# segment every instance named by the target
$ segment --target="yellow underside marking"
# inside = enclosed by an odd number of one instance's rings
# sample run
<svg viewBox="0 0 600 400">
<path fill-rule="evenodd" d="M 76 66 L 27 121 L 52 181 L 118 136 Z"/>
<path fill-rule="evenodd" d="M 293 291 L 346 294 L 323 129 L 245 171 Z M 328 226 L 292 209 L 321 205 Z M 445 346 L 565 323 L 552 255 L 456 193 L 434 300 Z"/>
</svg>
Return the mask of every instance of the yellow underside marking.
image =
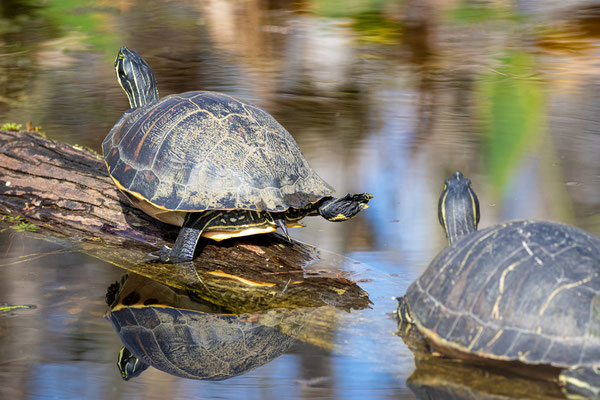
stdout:
<svg viewBox="0 0 600 400">
<path fill-rule="evenodd" d="M 208 230 L 203 232 L 201 236 L 207 238 L 217 241 L 225 240 L 229 238 L 247 236 L 258 234 L 262 234 L 269 233 L 274 231 L 278 228 L 274 226 L 259 227 L 261 228 L 254 227 L 241 230 L 237 231 L 213 230 Z M 296 222 L 285 224 L 289 228 L 299 228 L 304 227 L 304 225 Z"/>
<path fill-rule="evenodd" d="M 275 231 L 277 227 L 269 226 L 262 228 L 250 228 L 240 231 L 222 231 L 216 230 L 212 231 L 204 231 L 201 236 L 207 238 L 217 241 L 219 241 L 234 237 L 248 236 L 251 235 L 269 233 Z"/>
<path fill-rule="evenodd" d="M 231 279 L 247 285 L 250 286 L 265 286 L 269 287 L 276 286 L 276 284 L 274 283 L 267 283 L 251 281 L 241 277 L 229 274 L 226 273 L 220 270 L 218 270 L 214 271 L 208 272 L 208 274 L 215 276 Z"/>
</svg>

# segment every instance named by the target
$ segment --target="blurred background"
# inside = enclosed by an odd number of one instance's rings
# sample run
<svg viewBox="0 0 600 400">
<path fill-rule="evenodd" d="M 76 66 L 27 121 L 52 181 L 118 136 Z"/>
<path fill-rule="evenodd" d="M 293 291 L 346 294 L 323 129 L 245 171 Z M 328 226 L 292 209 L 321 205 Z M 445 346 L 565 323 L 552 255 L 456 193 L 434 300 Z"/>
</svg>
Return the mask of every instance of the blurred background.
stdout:
<svg viewBox="0 0 600 400">
<path fill-rule="evenodd" d="M 120 344 L 109 323 L 102 319 L 104 289 L 122 273 L 116 267 L 7 232 L 0 235 L 0 251 L 13 261 L 0 264 L 0 303 L 36 304 L 39 308 L 0 318 L 0 395 L 7 398 L 263 398 L 413 398 L 404 381 L 413 369 L 411 354 L 395 334 L 393 295 L 401 295 L 446 242 L 437 219 L 437 201 L 445 179 L 458 169 L 471 179 L 481 202 L 481 227 L 514 218 L 546 219 L 572 224 L 600 236 L 600 2 L 540 0 L 306 0 L 298 1 L 238 0 L 115 0 L 8 0 L 0 3 L 0 122 L 39 126 L 51 138 L 101 151 L 102 140 L 129 104 L 114 75 L 114 59 L 120 46 L 126 45 L 144 57 L 156 75 L 161 96 L 193 89 L 226 92 L 265 108 L 293 135 L 312 167 L 342 195 L 348 192 L 373 192 L 371 207 L 350 221 L 336 225 L 318 217 L 305 220 L 307 228 L 291 231 L 293 238 L 346 257 L 347 268 L 360 270 L 361 286 L 371 294 L 374 307 L 339 319 L 328 352 L 306 344 L 244 376 L 217 383 L 181 380 L 151 369 L 131 382 L 122 382 L 114 363 Z"/>
</svg>

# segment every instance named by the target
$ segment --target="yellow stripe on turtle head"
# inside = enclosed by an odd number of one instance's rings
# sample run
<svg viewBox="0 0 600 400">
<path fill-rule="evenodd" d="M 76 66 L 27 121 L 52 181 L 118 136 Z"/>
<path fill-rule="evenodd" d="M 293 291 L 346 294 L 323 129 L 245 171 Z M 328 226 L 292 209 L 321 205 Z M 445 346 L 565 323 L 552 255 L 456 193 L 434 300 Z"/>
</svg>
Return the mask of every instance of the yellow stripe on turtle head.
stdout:
<svg viewBox="0 0 600 400">
<path fill-rule="evenodd" d="M 340 213 L 335 216 L 331 218 L 328 219 L 331 221 L 343 221 L 349 219 L 348 217 L 343 214 Z"/>
</svg>

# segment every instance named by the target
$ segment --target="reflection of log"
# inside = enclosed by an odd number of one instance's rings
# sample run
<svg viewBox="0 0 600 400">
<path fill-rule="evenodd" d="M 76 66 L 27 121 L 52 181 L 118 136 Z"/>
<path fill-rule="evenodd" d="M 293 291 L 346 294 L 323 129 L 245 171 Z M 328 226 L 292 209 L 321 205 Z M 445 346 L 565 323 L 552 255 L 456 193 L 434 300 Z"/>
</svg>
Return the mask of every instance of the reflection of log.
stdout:
<svg viewBox="0 0 600 400">
<path fill-rule="evenodd" d="M 243 296 L 246 287 L 261 287 L 264 298 L 280 298 L 279 307 L 286 307 L 286 298 L 294 295 L 297 306 L 315 306 L 330 304 L 345 308 L 356 307 L 357 297 L 363 307 L 369 303 L 366 293 L 353 283 L 343 278 L 307 275 L 301 267 L 318 260 L 318 252 L 314 248 L 298 243 L 290 244 L 277 235 L 263 235 L 221 242 L 203 241 L 202 249 L 194 262 L 196 269 L 151 262 L 148 253 L 173 242 L 177 234 L 178 228 L 163 224 L 130 207 L 109 178 L 103 160 L 91 152 L 46 139 L 36 134 L 11 132 L 0 130 L 0 214 L 4 214 L 4 219 L 29 224 L 23 228 L 34 229 L 41 234 L 67 239 L 70 246 L 124 268 L 179 288 L 197 288 L 208 294 L 219 293 L 210 301 L 224 302 L 228 296 Z M 254 294 L 253 301 L 260 303 L 261 299 Z"/>
</svg>

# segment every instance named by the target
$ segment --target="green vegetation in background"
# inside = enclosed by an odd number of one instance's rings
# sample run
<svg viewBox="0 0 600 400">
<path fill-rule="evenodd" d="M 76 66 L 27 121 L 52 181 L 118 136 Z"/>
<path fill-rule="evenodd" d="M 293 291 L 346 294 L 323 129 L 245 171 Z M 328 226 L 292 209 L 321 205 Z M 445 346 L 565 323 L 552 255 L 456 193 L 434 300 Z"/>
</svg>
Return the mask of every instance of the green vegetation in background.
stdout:
<svg viewBox="0 0 600 400">
<path fill-rule="evenodd" d="M 385 17 L 379 13 L 371 12 L 365 12 L 354 16 L 352 25 L 353 29 L 359 33 L 359 38 L 362 40 L 389 45 L 395 45 L 400 43 L 402 35 L 402 27 L 400 23 Z"/>
<path fill-rule="evenodd" d="M 392 7 L 398 7 L 398 2 L 390 0 L 314 0 L 310 1 L 312 13 L 320 17 L 331 18 L 348 18 L 352 20 L 351 27 L 359 33 L 359 39 L 383 44 L 398 44 L 401 38 L 402 28 L 401 22 L 386 16 L 386 11 Z"/>
<path fill-rule="evenodd" d="M 21 130 L 22 126 L 22 125 L 17 123 L 9 122 L 10 123 L 5 123 L 0 126 L 0 130 L 1 129 L 9 131 L 15 131 L 17 132 Z"/>
<path fill-rule="evenodd" d="M 493 186 L 500 194 L 515 170 L 519 167 L 527 152 L 531 150 L 536 145 L 541 134 L 544 120 L 544 109 L 542 88 L 540 81 L 535 78 L 535 58 L 530 54 L 514 51 L 508 53 L 506 57 L 500 59 L 501 65 L 496 70 L 482 76 L 478 90 L 480 97 L 480 110 L 483 117 L 484 151 L 486 166 Z"/>
<path fill-rule="evenodd" d="M 463 1 L 456 7 L 449 10 L 447 17 L 449 21 L 462 24 L 469 25 L 504 20 L 518 21 L 519 18 L 517 14 L 511 9 L 491 4 L 475 4 L 470 1 Z"/>
<path fill-rule="evenodd" d="M 119 36 L 110 31 L 111 24 L 110 20 L 117 11 L 116 9 L 100 5 L 106 3 L 95 0 L 46 0 L 40 7 L 40 2 L 35 0 L 26 0 L 29 4 L 38 6 L 37 14 L 47 21 L 48 25 L 55 27 L 55 36 L 62 37 L 77 32 L 84 35 L 83 41 L 91 46 L 91 50 L 102 50 L 107 54 L 120 46 Z"/>
<path fill-rule="evenodd" d="M 30 232 L 34 232 L 39 228 L 36 225 L 28 222 L 20 216 L 2 215 L 0 219 L 6 221 L 12 225 L 9 227 L 19 232 L 23 232 L 27 231 Z M 29 204 L 27 204 L 26 208 L 30 208 Z"/>
<path fill-rule="evenodd" d="M 330 18 L 341 18 L 352 17 L 358 14 L 369 12 L 380 12 L 386 8 L 389 4 L 397 4 L 397 2 L 392 0 L 312 0 L 309 2 L 312 13 L 318 16 Z"/>
</svg>

